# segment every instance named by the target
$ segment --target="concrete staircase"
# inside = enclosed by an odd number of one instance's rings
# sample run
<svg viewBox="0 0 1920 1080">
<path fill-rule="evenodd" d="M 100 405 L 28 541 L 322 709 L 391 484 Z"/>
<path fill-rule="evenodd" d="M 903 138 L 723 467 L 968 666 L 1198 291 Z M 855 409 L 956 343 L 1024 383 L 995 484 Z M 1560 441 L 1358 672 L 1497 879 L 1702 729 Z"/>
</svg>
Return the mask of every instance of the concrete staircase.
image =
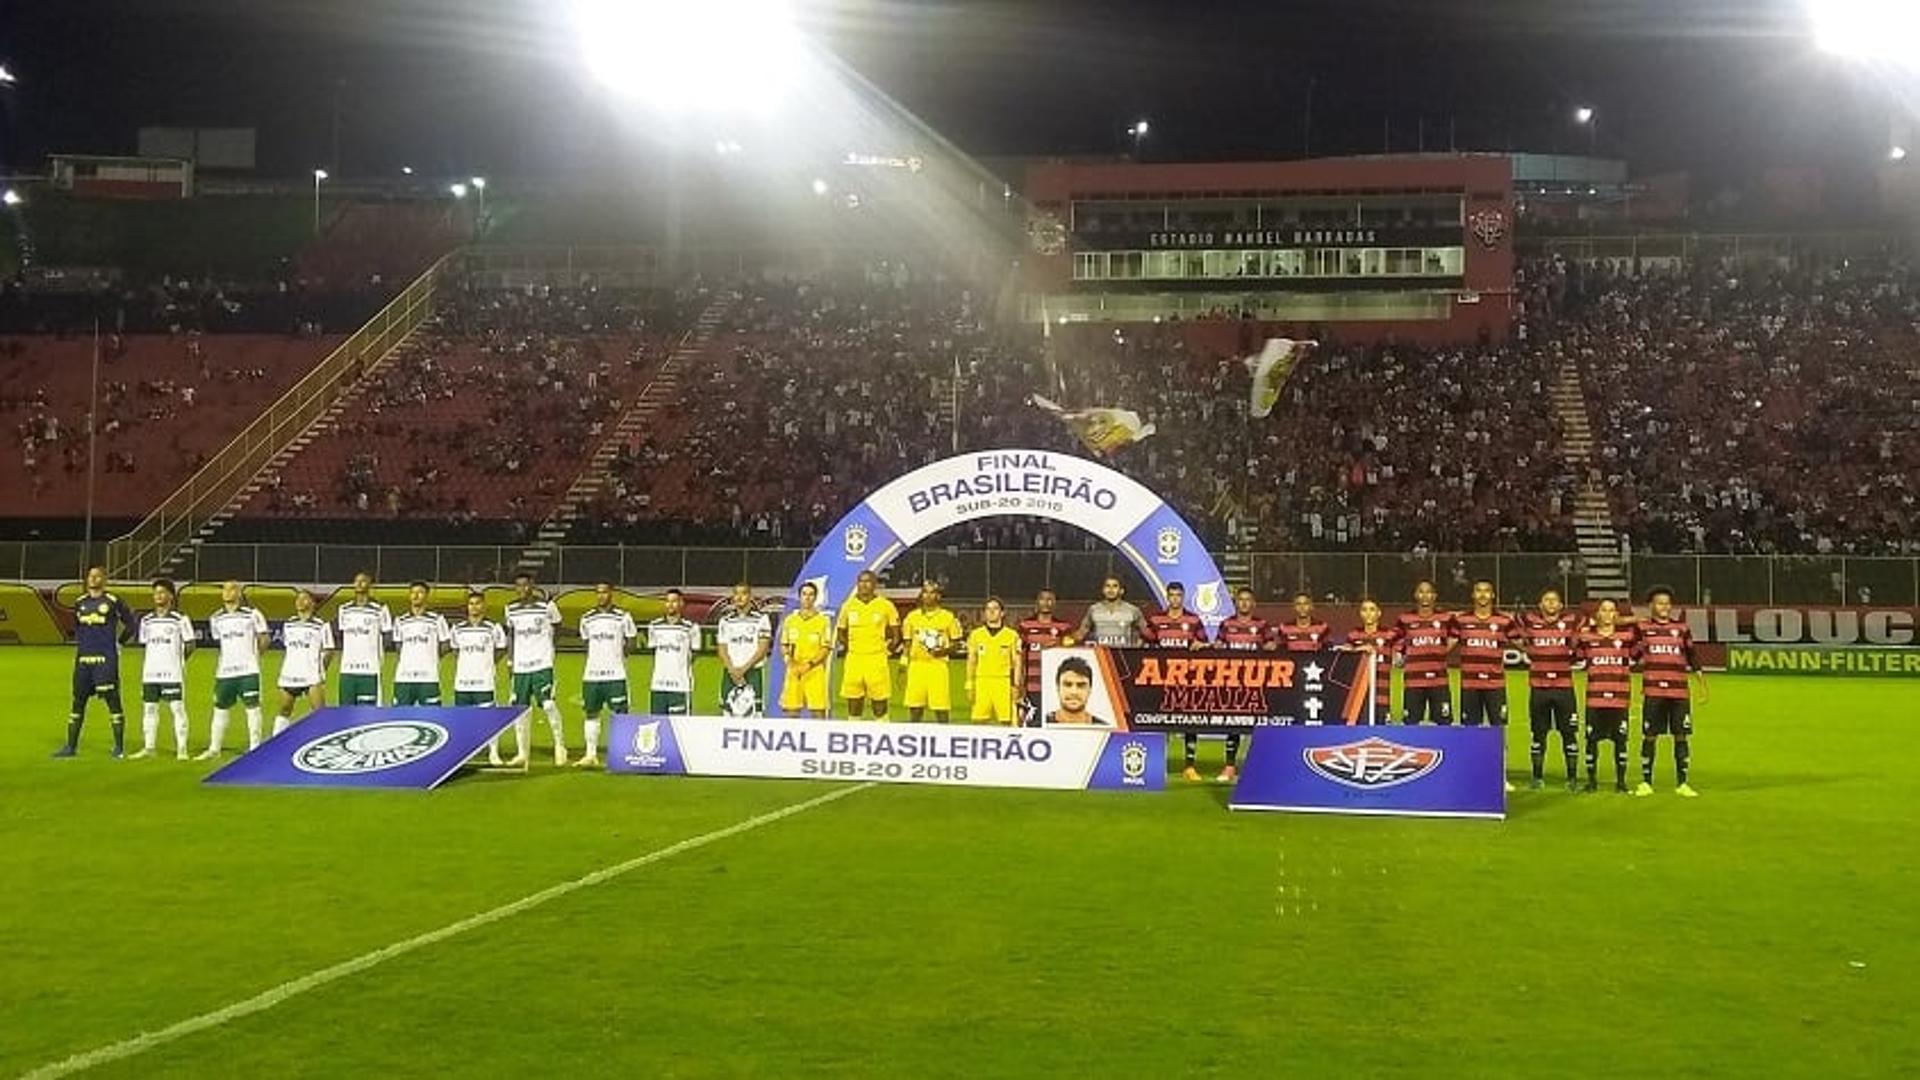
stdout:
<svg viewBox="0 0 1920 1080">
<path fill-rule="evenodd" d="M 692 330 L 681 339 L 667 359 L 604 436 L 584 468 L 571 483 L 561 500 L 537 529 L 534 542 L 522 551 L 517 568 L 539 574 L 556 558 L 574 523 L 607 483 L 609 469 L 622 447 L 633 444 L 661 410 L 679 401 L 681 376 L 708 345 L 737 297 L 721 293 L 701 312 Z"/>
<path fill-rule="evenodd" d="M 344 414 L 357 406 L 377 377 L 388 365 L 412 360 L 419 353 L 421 332 L 436 324 L 436 320 L 429 318 L 418 326 L 383 356 L 368 364 L 358 380 L 323 413 L 297 435 L 246 482 L 234 496 L 199 529 L 194 537 L 170 558 L 163 568 L 169 574 L 183 565 L 195 565 L 188 557 L 202 545 L 210 542 L 222 526 L 234 517 L 287 462 L 334 426 Z"/>
<path fill-rule="evenodd" d="M 1562 364 L 1549 394 L 1564 433 L 1563 455 L 1582 479 L 1573 499 L 1577 549 L 1585 566 L 1588 597 L 1596 599 L 1629 597 L 1628 567 L 1620 552 L 1618 536 L 1605 491 L 1592 478 L 1592 432 L 1577 364 L 1569 358 Z"/>
</svg>

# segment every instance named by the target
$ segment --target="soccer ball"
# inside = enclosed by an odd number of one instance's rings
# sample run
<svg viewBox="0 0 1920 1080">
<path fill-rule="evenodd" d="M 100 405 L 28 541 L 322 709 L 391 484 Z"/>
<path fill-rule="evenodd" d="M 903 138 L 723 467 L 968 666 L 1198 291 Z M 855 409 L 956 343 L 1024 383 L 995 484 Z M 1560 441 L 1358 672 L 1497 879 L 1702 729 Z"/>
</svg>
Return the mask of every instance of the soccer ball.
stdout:
<svg viewBox="0 0 1920 1080">
<path fill-rule="evenodd" d="M 759 708 L 758 697 L 753 687 L 749 684 L 731 687 L 725 697 L 725 706 L 728 716 L 736 718 L 743 718 L 757 715 Z"/>
</svg>

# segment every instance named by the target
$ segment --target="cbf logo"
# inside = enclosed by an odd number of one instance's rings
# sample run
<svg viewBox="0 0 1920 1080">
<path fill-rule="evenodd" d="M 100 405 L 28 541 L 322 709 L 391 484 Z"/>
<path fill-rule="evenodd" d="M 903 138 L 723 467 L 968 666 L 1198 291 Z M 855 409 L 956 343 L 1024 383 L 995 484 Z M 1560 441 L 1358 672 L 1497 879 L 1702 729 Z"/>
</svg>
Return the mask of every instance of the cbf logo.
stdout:
<svg viewBox="0 0 1920 1080">
<path fill-rule="evenodd" d="M 627 762 L 631 766 L 643 768 L 657 768 L 665 764 L 665 756 L 661 753 L 662 739 L 659 721 L 649 721 L 637 725 L 630 746 Z"/>
<path fill-rule="evenodd" d="M 1210 615 L 1221 609 L 1223 602 L 1223 592 L 1224 582 L 1216 580 L 1200 583 L 1196 588 L 1193 601 L 1193 610 L 1203 616 Z"/>
<path fill-rule="evenodd" d="M 1158 561 L 1164 564 L 1178 562 L 1182 548 L 1183 539 L 1179 529 L 1172 527 L 1164 527 L 1158 531 L 1156 538 L 1156 546 Z"/>
<path fill-rule="evenodd" d="M 1145 746 L 1139 740 L 1131 740 L 1124 744 L 1121 750 L 1122 783 L 1132 785 L 1144 784 L 1149 755 Z"/>
<path fill-rule="evenodd" d="M 367 774 L 400 767 L 429 756 L 446 744 L 450 738 L 447 729 L 437 723 L 413 720 L 391 720 L 353 726 L 312 740 L 297 750 L 292 757 L 293 766 L 307 773 L 334 776 Z"/>
<path fill-rule="evenodd" d="M 858 560 L 864 558 L 867 550 L 869 537 L 867 528 L 861 524 L 851 524 L 845 530 L 843 536 L 843 545 L 845 556 L 848 560 Z"/>
<path fill-rule="evenodd" d="M 1435 771 L 1445 755 L 1441 749 L 1407 746 L 1376 736 L 1343 745 L 1307 748 L 1303 752 L 1304 763 L 1316 774 L 1345 786 L 1366 790 L 1377 790 L 1410 782 Z"/>
</svg>

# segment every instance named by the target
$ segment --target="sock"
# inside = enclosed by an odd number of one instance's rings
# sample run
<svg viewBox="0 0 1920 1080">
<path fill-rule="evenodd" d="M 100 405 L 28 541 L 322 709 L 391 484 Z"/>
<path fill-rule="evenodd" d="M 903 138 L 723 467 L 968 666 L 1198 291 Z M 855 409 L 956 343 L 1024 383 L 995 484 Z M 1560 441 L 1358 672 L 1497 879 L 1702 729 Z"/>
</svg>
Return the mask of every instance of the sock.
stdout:
<svg viewBox="0 0 1920 1080">
<path fill-rule="evenodd" d="M 1676 739 L 1674 745 L 1674 752 L 1677 782 L 1681 784 L 1688 784 L 1690 762 L 1690 741 L 1685 739 Z"/>
<path fill-rule="evenodd" d="M 172 713 L 176 752 L 185 752 L 189 736 L 189 726 L 188 715 L 183 701 L 177 701 L 170 702 Z"/>
<path fill-rule="evenodd" d="M 1656 752 L 1656 741 L 1651 738 L 1643 738 L 1641 746 L 1642 781 L 1650 785 L 1652 784 Z"/>
<path fill-rule="evenodd" d="M 1621 736 L 1613 739 L 1613 747 L 1614 767 L 1616 780 L 1621 783 L 1625 783 L 1628 768 L 1627 751 L 1625 737 Z"/>
<path fill-rule="evenodd" d="M 1191 768 L 1196 765 L 1197 735 L 1187 733 L 1184 737 L 1184 762 L 1186 767 Z"/>
<path fill-rule="evenodd" d="M 159 704 L 155 702 L 143 703 L 142 722 L 143 749 L 149 751 L 154 750 L 157 739 L 159 722 Z"/>
<path fill-rule="evenodd" d="M 515 744 L 515 758 L 521 758 L 529 756 L 532 718 L 530 709 L 522 715 L 516 722 L 514 726 Z"/>
<path fill-rule="evenodd" d="M 280 713 L 275 716 L 272 728 L 272 734 L 277 736 L 284 732 L 290 725 L 290 717 L 285 713 Z"/>
<path fill-rule="evenodd" d="M 585 722 L 586 755 L 590 758 L 595 757 L 598 751 L 601 724 L 598 718 L 588 718 Z"/>
<path fill-rule="evenodd" d="M 1590 730 L 1585 749 L 1585 767 L 1587 780 L 1591 783 L 1597 783 L 1598 741 Z M 1617 750 L 1619 744 L 1616 740 L 1615 745 Z"/>
<path fill-rule="evenodd" d="M 1561 736 L 1563 755 L 1567 778 L 1571 779 L 1577 776 L 1580 749 L 1577 732 L 1571 727 L 1561 729 Z"/>
<path fill-rule="evenodd" d="M 114 754 L 124 754 L 125 718 L 122 713 L 114 713 L 110 717 Z"/>
<path fill-rule="evenodd" d="M 558 746 L 564 745 L 564 730 L 560 711 L 556 703 L 549 702 L 544 706 L 554 744 Z"/>
<path fill-rule="evenodd" d="M 1532 778 L 1537 781 L 1543 778 L 1544 759 L 1546 747 L 1545 732 L 1534 730 L 1531 736 L 1530 747 L 1530 761 Z"/>
<path fill-rule="evenodd" d="M 256 707 L 249 707 L 244 710 L 248 736 L 248 751 L 258 748 L 262 740 L 263 726 L 263 717 L 260 709 Z"/>
<path fill-rule="evenodd" d="M 210 751 L 217 752 L 223 749 L 224 738 L 230 721 L 230 709 L 214 709 L 212 716 L 211 736 L 209 747 Z"/>
<path fill-rule="evenodd" d="M 70 752 L 76 750 L 84 721 L 83 715 L 77 712 L 69 716 L 65 749 Z"/>
<path fill-rule="evenodd" d="M 1227 767 L 1236 767 L 1241 743 L 1241 736 L 1237 734 L 1229 734 L 1226 739 L 1225 762 Z"/>
</svg>

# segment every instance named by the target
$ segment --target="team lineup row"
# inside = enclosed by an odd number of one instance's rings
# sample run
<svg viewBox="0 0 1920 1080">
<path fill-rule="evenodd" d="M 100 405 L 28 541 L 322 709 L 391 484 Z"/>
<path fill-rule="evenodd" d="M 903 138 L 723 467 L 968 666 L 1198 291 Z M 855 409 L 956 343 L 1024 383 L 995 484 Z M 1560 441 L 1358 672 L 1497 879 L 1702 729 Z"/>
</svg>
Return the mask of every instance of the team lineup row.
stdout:
<svg viewBox="0 0 1920 1080">
<path fill-rule="evenodd" d="M 1577 787 L 1578 721 L 1572 678 L 1576 665 L 1587 670 L 1587 790 L 1594 790 L 1597 743 L 1613 743 L 1617 786 L 1624 789 L 1626 724 L 1634 665 L 1643 670 L 1642 780 L 1637 793 L 1651 793 L 1653 740 L 1672 735 L 1679 792 L 1689 794 L 1686 739 L 1691 733 L 1688 676 L 1698 671 L 1690 636 L 1664 589 L 1649 595 L 1650 618 L 1636 622 L 1613 601 L 1601 601 L 1592 621 L 1565 606 L 1557 589 L 1543 591 L 1536 609 L 1515 617 L 1496 610 L 1492 583 L 1475 582 L 1471 611 L 1442 612 L 1431 582 L 1415 587 L 1415 609 L 1386 625 L 1377 601 L 1362 601 L 1361 625 L 1336 642 L 1305 594 L 1295 595 L 1293 619 L 1273 624 L 1255 614 L 1255 595 L 1243 586 L 1211 642 L 1204 620 L 1186 609 L 1180 583 L 1166 586 L 1164 609 L 1150 616 L 1124 599 L 1124 583 L 1110 576 L 1076 627 L 1056 617 L 1053 591 L 1040 591 L 1031 617 L 1009 626 L 1003 602 L 991 597 L 971 633 L 943 603 L 937 582 L 923 583 L 917 605 L 903 617 L 869 571 L 830 622 L 813 584 L 803 585 L 778 634 L 786 667 L 781 708 L 805 716 L 827 715 L 829 658 L 842 657 L 840 692 L 848 716 L 887 717 L 892 695 L 892 659 L 904 662 L 909 715 L 947 721 L 951 713 L 949 659 L 964 654 L 970 719 L 996 723 L 1030 721 L 1038 709 L 1040 649 L 1078 643 L 1125 647 L 1317 650 L 1338 647 L 1372 653 L 1376 718 L 1390 713 L 1391 669 L 1402 669 L 1403 723 L 1453 723 L 1448 656 L 1460 651 L 1462 723 L 1506 724 L 1505 652 L 1519 647 L 1528 657 L 1533 783 L 1540 787 L 1547 736 L 1560 735 L 1569 787 Z M 510 703 L 546 712 L 558 764 L 569 759 L 554 687 L 554 633 L 562 614 L 523 573 L 499 623 L 487 618 L 483 594 L 469 593 L 465 619 L 453 624 L 428 608 L 429 586 L 415 581 L 400 616 L 372 598 L 372 577 L 362 572 L 333 624 L 317 618 L 312 593 L 296 593 L 294 616 L 284 623 L 275 734 L 286 729 L 298 704 L 324 705 L 326 672 L 337 651 L 339 703 L 383 705 L 380 682 L 386 644 L 397 651 L 391 703 L 404 706 L 441 705 L 440 660 L 454 653 L 454 705 L 498 702 L 498 665 L 505 652 L 511 676 Z M 173 710 L 176 756 L 187 757 L 187 717 L 182 697 L 186 657 L 199 635 L 176 606 L 172 582 L 153 584 L 153 611 L 139 618 L 105 588 L 105 573 L 95 567 L 76 609 L 77 655 L 67 743 L 55 756 L 76 753 L 86 701 L 103 696 L 114 723 L 116 756 L 123 751 L 116 645 L 127 639 L 142 643 L 143 757 L 155 753 L 160 703 Z M 219 756 L 234 705 L 245 707 L 250 749 L 264 738 L 260 674 L 270 628 L 236 582 L 226 582 L 207 634 L 219 650 L 210 739 L 200 759 Z M 596 765 L 602 714 L 627 710 L 626 652 L 643 630 L 602 582 L 577 628 L 588 654 L 580 692 L 585 709 L 583 765 Z M 714 643 L 725 670 L 715 711 L 742 716 L 764 711 L 764 668 L 774 645 L 773 623 L 741 584 L 715 620 Z M 683 715 L 692 709 L 692 668 L 703 630 L 685 617 L 681 592 L 667 591 L 664 614 L 643 627 L 653 660 L 648 712 Z M 515 728 L 517 764 L 528 758 L 530 713 Z M 1236 776 L 1240 739 L 1229 736 L 1223 782 Z M 1196 737 L 1187 736 L 1184 776 L 1197 782 Z"/>
</svg>

